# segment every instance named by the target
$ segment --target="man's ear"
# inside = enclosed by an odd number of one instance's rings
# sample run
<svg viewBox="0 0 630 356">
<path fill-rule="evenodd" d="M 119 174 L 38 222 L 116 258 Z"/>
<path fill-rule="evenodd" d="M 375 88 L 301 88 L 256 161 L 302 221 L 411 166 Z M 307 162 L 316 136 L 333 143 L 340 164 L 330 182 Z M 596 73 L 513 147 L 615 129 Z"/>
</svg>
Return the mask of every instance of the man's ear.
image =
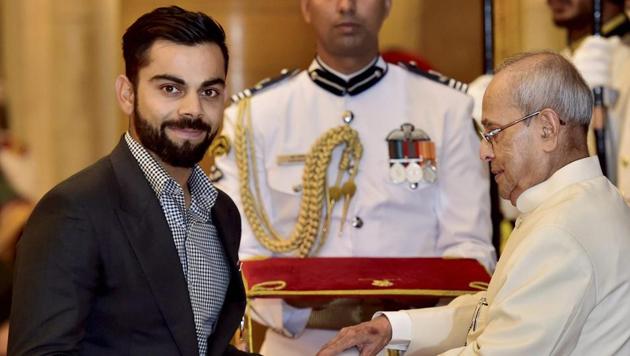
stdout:
<svg viewBox="0 0 630 356">
<path fill-rule="evenodd" d="M 539 115 L 537 129 L 540 136 L 540 140 L 543 149 L 547 152 L 554 151 L 558 147 L 561 124 L 561 121 L 558 114 L 554 110 L 546 108 L 541 111 Z"/>
<path fill-rule="evenodd" d="M 311 22 L 310 10 L 309 5 L 309 0 L 301 0 L 300 3 L 301 7 L 301 11 L 305 22 L 308 24 L 312 23 Z"/>
<path fill-rule="evenodd" d="M 128 115 L 132 115 L 134 108 L 135 96 L 133 84 L 130 81 L 125 75 L 119 75 L 115 82 L 115 87 L 116 97 L 120 107 L 123 112 Z"/>
<path fill-rule="evenodd" d="M 391 11 L 392 0 L 385 0 L 385 4 L 384 4 L 386 8 L 385 17 L 386 18 L 388 17 Z"/>
</svg>

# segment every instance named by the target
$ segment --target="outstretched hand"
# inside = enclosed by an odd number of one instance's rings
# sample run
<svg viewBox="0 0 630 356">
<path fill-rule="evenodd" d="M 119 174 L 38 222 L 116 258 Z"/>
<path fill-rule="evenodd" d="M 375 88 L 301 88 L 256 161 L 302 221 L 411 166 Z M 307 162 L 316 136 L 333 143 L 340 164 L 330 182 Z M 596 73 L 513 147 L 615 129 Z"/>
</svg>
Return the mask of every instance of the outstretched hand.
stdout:
<svg viewBox="0 0 630 356">
<path fill-rule="evenodd" d="M 337 355 L 349 348 L 356 347 L 360 352 L 360 356 L 368 356 L 375 355 L 387 345 L 391 339 L 392 335 L 392 329 L 388 319 L 384 316 L 380 316 L 372 320 L 355 326 L 344 328 L 318 352 L 317 356 L 332 356 Z"/>
</svg>

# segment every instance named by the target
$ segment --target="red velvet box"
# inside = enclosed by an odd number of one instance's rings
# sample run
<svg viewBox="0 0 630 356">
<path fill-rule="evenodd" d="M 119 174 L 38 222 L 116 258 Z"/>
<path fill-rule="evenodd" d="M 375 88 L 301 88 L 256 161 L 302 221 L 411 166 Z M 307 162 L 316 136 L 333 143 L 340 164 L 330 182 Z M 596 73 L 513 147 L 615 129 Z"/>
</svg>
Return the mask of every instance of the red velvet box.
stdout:
<svg viewBox="0 0 630 356">
<path fill-rule="evenodd" d="M 267 258 L 269 259 L 242 261 L 242 274 L 248 298 L 316 299 L 324 301 L 339 298 L 369 298 L 392 299 L 412 304 L 442 297 L 452 297 L 486 289 L 491 276 L 475 259 L 415 258 Z"/>
</svg>

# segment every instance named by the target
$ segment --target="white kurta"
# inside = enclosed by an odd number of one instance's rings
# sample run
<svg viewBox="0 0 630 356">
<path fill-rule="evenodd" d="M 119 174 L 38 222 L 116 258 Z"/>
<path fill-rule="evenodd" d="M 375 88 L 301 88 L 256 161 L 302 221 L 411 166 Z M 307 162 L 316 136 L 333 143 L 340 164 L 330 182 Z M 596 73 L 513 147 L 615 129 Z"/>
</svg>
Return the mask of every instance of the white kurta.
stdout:
<svg viewBox="0 0 630 356">
<path fill-rule="evenodd" d="M 364 150 L 356 179 L 357 191 L 349 207 L 346 221 L 341 222 L 343 202 L 338 203 L 333 213 L 329 237 L 316 256 L 382 256 L 386 257 L 461 256 L 476 258 L 492 270 L 495 258 L 491 240 L 487 166 L 478 160 L 479 140 L 474 132 L 471 120 L 472 99 L 466 95 L 394 65 L 389 65 L 388 71 L 382 80 L 366 91 L 355 96 L 336 96 L 316 85 L 304 71 L 251 97 L 251 115 L 263 202 L 273 226 L 287 237 L 296 221 L 301 195 L 295 188 L 301 184 L 303 164 L 280 165 L 276 160 L 280 155 L 307 154 L 312 144 L 327 130 L 343 124 L 342 113 L 352 111 L 354 118 L 350 125 L 358 131 Z M 436 145 L 438 178 L 434 183 L 421 182 L 415 190 L 406 183 L 394 184 L 389 177 L 389 159 L 387 135 L 404 123 L 410 123 L 426 132 Z M 314 354 L 320 346 L 335 335 L 335 331 L 303 330 L 311 310 L 297 310 L 266 299 L 263 303 L 255 303 L 257 319 L 286 335 L 299 336 L 291 339 L 269 331 L 263 351 L 271 355 L 297 355 Z M 217 159 L 217 166 L 225 176 L 216 184 L 231 196 L 240 208 L 237 170 L 232 149 L 228 156 Z M 244 217 L 240 259 L 270 254 L 255 238 Z M 234 104 L 225 111 L 224 133 L 232 138 L 237 108 Z M 329 182 L 335 179 L 339 152 L 335 153 L 329 175 Z M 363 223 L 361 227 L 353 227 L 352 222 L 359 218 Z M 339 233 L 341 223 L 345 224 L 343 233 Z"/>
<path fill-rule="evenodd" d="M 400 343 L 407 332 L 411 338 L 406 355 L 434 355 L 441 352 L 449 355 L 630 355 L 630 270 L 628 260 L 630 253 L 630 211 L 617 190 L 602 174 L 596 156 L 570 163 L 546 181 L 527 190 L 518 199 L 517 206 L 523 213 L 498 263 L 487 292 L 456 298 L 449 306 L 400 312 L 410 317 L 411 330 L 401 330 L 405 322 L 394 324 L 394 338 Z"/>
</svg>

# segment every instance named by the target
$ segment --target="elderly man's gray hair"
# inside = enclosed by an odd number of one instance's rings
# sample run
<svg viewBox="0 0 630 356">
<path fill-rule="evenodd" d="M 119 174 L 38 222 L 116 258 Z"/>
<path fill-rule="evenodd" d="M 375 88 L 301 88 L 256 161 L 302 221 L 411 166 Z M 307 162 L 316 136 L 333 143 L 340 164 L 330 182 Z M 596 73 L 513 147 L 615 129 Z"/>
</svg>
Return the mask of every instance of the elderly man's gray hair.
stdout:
<svg viewBox="0 0 630 356">
<path fill-rule="evenodd" d="M 592 115 L 593 99 L 592 92 L 582 77 L 573 65 L 561 55 L 548 51 L 538 51 L 519 54 L 509 58 L 497 69 L 496 74 L 505 71 L 515 75 L 513 95 L 514 104 L 525 114 L 545 108 L 552 108 L 566 123 L 573 123 L 588 127 Z M 526 64 L 521 62 L 528 60 Z"/>
</svg>

